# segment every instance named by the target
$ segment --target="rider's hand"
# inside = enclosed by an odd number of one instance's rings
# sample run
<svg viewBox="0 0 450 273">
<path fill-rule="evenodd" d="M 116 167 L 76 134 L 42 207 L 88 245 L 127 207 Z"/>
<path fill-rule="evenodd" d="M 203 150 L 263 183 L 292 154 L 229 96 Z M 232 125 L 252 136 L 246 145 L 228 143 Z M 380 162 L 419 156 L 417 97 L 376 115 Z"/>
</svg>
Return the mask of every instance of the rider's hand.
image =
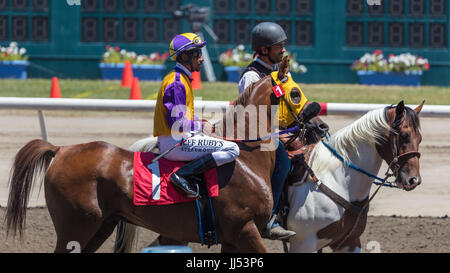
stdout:
<svg viewBox="0 0 450 273">
<path fill-rule="evenodd" d="M 207 135 L 211 135 L 213 131 L 213 127 L 210 122 L 204 119 L 202 119 L 203 131 L 204 134 Z"/>
</svg>

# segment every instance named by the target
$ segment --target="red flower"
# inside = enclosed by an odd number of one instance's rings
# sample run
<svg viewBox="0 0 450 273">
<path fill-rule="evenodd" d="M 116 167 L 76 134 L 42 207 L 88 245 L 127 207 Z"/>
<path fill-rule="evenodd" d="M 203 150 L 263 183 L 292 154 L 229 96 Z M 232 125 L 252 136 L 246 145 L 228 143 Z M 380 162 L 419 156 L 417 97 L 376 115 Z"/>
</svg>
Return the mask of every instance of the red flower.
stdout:
<svg viewBox="0 0 450 273">
<path fill-rule="evenodd" d="M 428 62 L 426 63 L 425 64 L 425 70 L 429 70 L 430 66 Z"/>
<path fill-rule="evenodd" d="M 168 58 L 169 54 L 170 53 L 166 52 L 161 55 L 161 60 L 166 60 Z"/>
<path fill-rule="evenodd" d="M 391 53 L 389 56 L 391 58 L 395 57 L 395 55 Z"/>
<path fill-rule="evenodd" d="M 153 55 L 153 58 L 150 60 L 154 61 L 158 61 L 160 57 L 158 52 L 156 52 L 150 55 Z"/>
<path fill-rule="evenodd" d="M 382 54 L 382 50 L 375 50 L 374 53 L 376 55 L 381 55 Z"/>
<path fill-rule="evenodd" d="M 107 44 L 106 49 L 108 52 L 111 48 L 111 46 L 109 45 L 108 46 Z"/>
<path fill-rule="evenodd" d="M 115 51 L 119 52 L 120 51 L 120 47 L 119 46 L 115 46 Z"/>
<path fill-rule="evenodd" d="M 227 50 L 226 55 L 229 59 L 230 58 L 232 57 L 232 49 L 231 48 Z"/>
</svg>

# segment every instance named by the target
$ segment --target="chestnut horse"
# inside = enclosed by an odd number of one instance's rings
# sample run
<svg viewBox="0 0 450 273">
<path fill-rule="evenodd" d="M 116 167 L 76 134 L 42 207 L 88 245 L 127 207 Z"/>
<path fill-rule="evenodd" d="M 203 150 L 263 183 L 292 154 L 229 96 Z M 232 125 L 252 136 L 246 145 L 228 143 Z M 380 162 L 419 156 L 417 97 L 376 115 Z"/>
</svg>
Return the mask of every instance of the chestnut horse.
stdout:
<svg viewBox="0 0 450 273">
<path fill-rule="evenodd" d="M 31 140 L 17 153 L 12 169 L 10 181 L 10 190 L 6 216 L 7 231 L 13 230 L 15 235 L 17 231 L 22 235 L 25 223 L 28 198 L 33 181 L 38 173 L 45 173 L 44 184 L 46 203 L 57 234 L 56 252 L 67 252 L 69 242 L 77 241 L 82 252 L 95 252 L 111 234 L 119 221 L 124 221 L 153 231 L 178 241 L 200 242 L 198 231 L 197 210 L 194 202 L 183 203 L 161 206 L 134 206 L 133 201 L 133 152 L 125 150 L 105 142 L 96 142 L 67 146 L 56 146 L 42 140 Z M 261 146 L 271 143 L 273 139 L 251 143 L 239 143 L 240 155 L 235 161 L 217 168 L 220 189 L 218 197 L 213 198 L 213 202 L 218 240 L 222 245 L 222 252 L 267 252 L 260 234 L 269 220 L 273 204 L 270 181 L 275 163 L 275 150 L 261 149 Z M 258 107 L 258 117 L 268 116 L 267 131 L 271 132 L 271 106 L 279 103 L 272 90 L 272 80 L 269 76 L 250 86 L 235 102 L 244 105 L 252 104 L 266 106 L 260 116 Z M 284 79 L 289 70 L 289 59 L 282 60 L 278 73 L 278 79 Z M 292 91 L 290 96 L 300 96 L 299 92 Z"/>
<path fill-rule="evenodd" d="M 290 252 L 313 252 L 328 246 L 335 252 L 362 252 L 360 237 L 365 230 L 369 201 L 369 194 L 374 178 L 367 174 L 377 175 L 383 160 L 387 163 L 398 187 L 408 191 L 412 190 L 421 183 L 419 160 L 420 154 L 418 150 L 422 137 L 420 131 L 420 123 L 418 115 L 422 108 L 423 103 L 414 109 L 405 106 L 402 100 L 398 105 L 370 111 L 352 124 L 340 130 L 331 136 L 330 141 L 317 144 L 311 154 L 309 161 L 316 178 L 333 191 L 354 205 L 354 210 L 344 208 L 323 192 L 311 176 L 307 177 L 306 181 L 289 186 L 289 212 L 287 220 L 288 228 L 296 232 L 295 236 L 290 239 Z M 366 173 L 350 167 L 350 163 L 358 167 Z"/>
</svg>

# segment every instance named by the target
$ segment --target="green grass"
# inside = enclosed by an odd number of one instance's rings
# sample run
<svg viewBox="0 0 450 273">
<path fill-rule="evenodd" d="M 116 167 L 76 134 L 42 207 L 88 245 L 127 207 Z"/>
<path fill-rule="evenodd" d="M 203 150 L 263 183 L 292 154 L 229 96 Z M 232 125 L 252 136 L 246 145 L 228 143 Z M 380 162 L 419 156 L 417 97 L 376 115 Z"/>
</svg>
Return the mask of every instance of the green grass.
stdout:
<svg viewBox="0 0 450 273">
<path fill-rule="evenodd" d="M 328 102 L 378 103 L 383 104 L 394 104 L 401 100 L 408 104 L 417 104 L 425 99 L 427 104 L 450 105 L 450 87 L 424 86 L 415 88 L 411 87 L 365 86 L 355 84 L 300 84 L 302 89 L 309 101 Z M 130 88 L 122 88 L 120 81 L 84 80 L 59 80 L 62 96 L 65 98 L 93 98 L 116 99 L 129 99 Z M 0 97 L 49 97 L 51 86 L 51 79 L 29 79 L 24 81 L 7 79 L 9 80 L 0 80 Z M 202 90 L 194 90 L 195 97 L 200 97 L 204 100 L 210 100 L 229 101 L 233 100 L 237 97 L 238 91 L 237 84 L 222 82 L 214 83 L 202 82 Z M 142 95 L 144 99 L 156 99 L 156 94 L 159 88 L 160 82 L 149 82 L 141 81 L 140 84 Z"/>
</svg>

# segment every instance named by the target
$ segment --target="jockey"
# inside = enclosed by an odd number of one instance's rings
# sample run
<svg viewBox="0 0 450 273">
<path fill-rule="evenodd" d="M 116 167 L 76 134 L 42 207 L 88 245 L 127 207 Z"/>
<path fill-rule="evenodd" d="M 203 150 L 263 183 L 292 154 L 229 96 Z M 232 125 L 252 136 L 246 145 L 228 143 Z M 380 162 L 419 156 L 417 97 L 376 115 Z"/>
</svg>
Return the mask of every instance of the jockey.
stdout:
<svg viewBox="0 0 450 273">
<path fill-rule="evenodd" d="M 170 180 L 173 185 L 185 192 L 187 197 L 199 198 L 198 186 L 191 178 L 215 167 L 231 162 L 236 159 L 240 151 L 236 143 L 210 137 L 198 132 L 204 129 L 211 128 L 211 124 L 205 120 L 201 120 L 194 115 L 193 92 L 191 84 L 191 76 L 194 71 L 199 72 L 203 60 L 201 49 L 206 45 L 206 41 L 202 41 L 195 33 L 184 33 L 174 37 L 170 44 L 169 57 L 176 62 L 174 70 L 164 77 L 158 93 L 154 121 L 153 135 L 158 137 L 158 144 L 161 153 L 174 148 L 164 156 L 167 160 L 178 161 L 191 161 L 183 166 L 170 176 Z M 173 148 L 182 139 L 190 138 L 180 145 Z"/>
<path fill-rule="evenodd" d="M 283 55 L 286 51 L 285 44 L 287 37 L 283 29 L 278 24 L 270 22 L 262 22 L 254 27 L 251 34 L 252 40 L 252 49 L 257 57 L 243 72 L 239 84 L 239 95 L 252 83 L 255 82 L 277 70 L 279 64 L 283 57 Z M 278 212 L 278 203 L 286 180 L 291 167 L 291 163 L 283 144 L 280 139 L 278 145 L 276 152 L 276 159 L 274 171 L 271 178 L 272 191 L 274 205 L 273 203 L 272 217 L 263 234 L 263 237 L 274 240 L 285 240 L 295 235 L 295 231 L 286 230 L 280 225 L 276 219 Z"/>
</svg>

